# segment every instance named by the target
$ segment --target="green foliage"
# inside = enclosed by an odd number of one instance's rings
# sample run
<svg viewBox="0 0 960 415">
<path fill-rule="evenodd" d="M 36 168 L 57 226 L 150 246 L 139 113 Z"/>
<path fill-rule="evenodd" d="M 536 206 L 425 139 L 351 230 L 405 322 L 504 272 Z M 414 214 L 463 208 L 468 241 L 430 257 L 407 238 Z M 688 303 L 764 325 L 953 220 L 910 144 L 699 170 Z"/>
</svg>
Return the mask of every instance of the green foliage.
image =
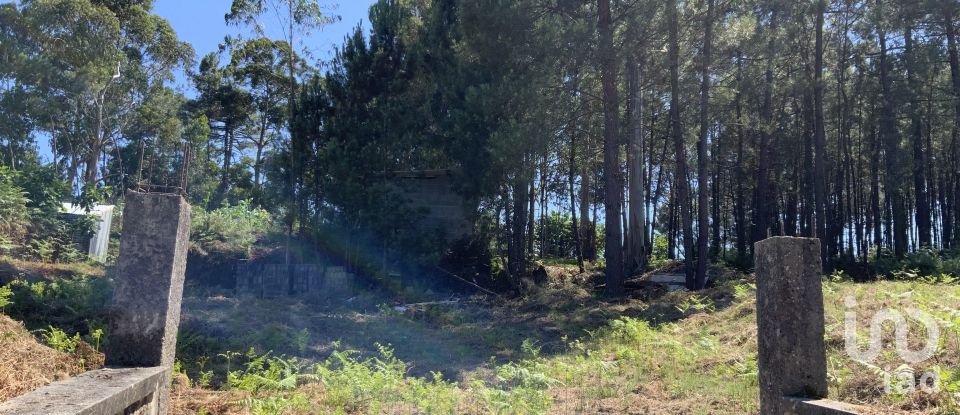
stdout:
<svg viewBox="0 0 960 415">
<path fill-rule="evenodd" d="M 89 336 L 92 341 L 94 347 L 94 351 L 99 352 L 101 345 L 101 341 L 104 336 L 104 328 L 96 328 L 90 332 Z"/>
<path fill-rule="evenodd" d="M 78 345 L 82 340 L 80 334 L 76 332 L 73 336 L 67 335 L 63 330 L 49 325 L 49 328 L 40 331 L 41 337 L 48 346 L 60 352 L 67 353 L 73 353 Z"/>
<path fill-rule="evenodd" d="M 191 240 L 195 247 L 208 251 L 215 248 L 233 252 L 248 252 L 257 241 L 267 236 L 274 228 L 274 223 L 270 213 L 263 209 L 253 207 L 246 201 L 242 201 L 236 206 L 227 206 L 208 212 L 198 209 L 194 210 L 191 222 Z"/>
<path fill-rule="evenodd" d="M 869 261 L 876 275 L 880 277 L 886 277 L 903 280 L 909 280 L 924 279 L 928 281 L 947 281 L 960 277 L 960 257 L 954 251 L 938 252 L 926 247 L 907 254 L 902 260 L 898 260 L 892 253 L 886 250 L 881 250 L 878 254 L 876 250 L 871 250 Z"/>
<path fill-rule="evenodd" d="M 689 295 L 676 305 L 675 308 L 682 313 L 686 314 L 689 312 L 712 312 L 716 310 L 714 303 L 709 297 L 698 295 Z"/>
<path fill-rule="evenodd" d="M 23 238 L 29 226 L 30 220 L 27 208 L 28 199 L 24 190 L 14 184 L 12 172 L 4 166 L 0 166 L 0 252 L 8 252 L 17 246 L 17 242 Z"/>
<path fill-rule="evenodd" d="M 3 312 L 6 307 L 12 304 L 11 298 L 13 294 L 11 288 L 8 286 L 0 286 L 0 312 Z"/>
<path fill-rule="evenodd" d="M 916 270 L 921 275 L 936 275 L 942 268 L 942 262 L 939 254 L 929 248 L 924 247 L 914 252 L 908 254 L 902 263 L 903 268 L 907 269 Z"/>
<path fill-rule="evenodd" d="M 246 353 L 227 352 L 218 356 L 226 362 L 225 387 L 250 393 L 250 397 L 239 403 L 256 414 L 279 414 L 285 411 L 315 407 L 319 404 L 331 412 L 340 413 L 354 412 L 381 413 L 384 408 L 393 403 L 402 402 L 413 405 L 425 414 L 455 414 L 460 395 L 455 383 L 445 382 L 438 373 L 429 378 L 415 378 L 406 376 L 408 366 L 395 357 L 391 348 L 379 346 L 379 356 L 361 360 L 356 352 L 336 350 L 329 358 L 318 364 L 309 364 L 295 358 L 280 357 L 269 354 L 257 354 L 252 348 Z M 301 386 L 313 383 L 322 385 L 324 390 L 320 402 L 311 402 L 297 389 Z M 242 369 L 234 370 L 230 368 L 239 360 L 246 360 Z M 200 371 L 201 381 L 212 376 L 209 371 Z"/>
<path fill-rule="evenodd" d="M 35 259 L 45 262 L 76 262 L 86 260 L 86 254 L 79 251 L 75 241 L 90 236 L 94 225 L 93 219 L 86 217 L 81 217 L 76 220 L 66 221 L 60 214 L 62 200 L 70 200 L 70 187 L 59 175 L 53 167 L 41 167 L 34 165 L 29 165 L 16 172 L 0 166 L 0 251 L 29 259 Z"/>
<path fill-rule="evenodd" d="M 3 28 L 0 32 L 0 44 L 11 46 L 16 53 L 5 53 L 3 78 L 16 80 L 0 92 L 0 101 L 5 104 L 3 113 L 16 109 L 16 122 L 0 122 L 0 137 L 16 136 L 29 137 L 39 133 L 52 137 L 53 151 L 63 165 L 69 164 L 90 191 L 102 185 L 99 164 L 102 156 L 118 154 L 116 144 L 125 140 L 139 144 L 139 139 L 170 140 L 170 124 L 177 117 L 153 117 L 145 109 L 157 94 L 172 93 L 163 83 L 171 76 L 173 69 L 190 61 L 193 53 L 190 46 L 180 41 L 167 21 L 151 13 L 152 2 L 128 2 L 81 0 L 35 0 L 3 5 Z"/>
<path fill-rule="evenodd" d="M 545 217 L 542 222 L 538 222 L 536 230 L 537 234 L 546 235 L 546 245 L 539 247 L 541 256 L 548 258 L 569 258 L 575 256 L 575 242 L 572 232 L 572 220 L 569 214 L 555 211 Z M 537 242 L 539 245 L 540 241 L 538 238 Z"/>
<path fill-rule="evenodd" d="M 51 282 L 16 280 L 4 287 L 12 293 L 11 297 L 12 304 L 8 304 L 7 314 L 16 319 L 24 322 L 28 328 L 42 328 L 52 324 L 69 332 L 91 334 L 100 327 L 104 327 L 112 294 L 112 284 L 107 278 L 80 277 L 71 279 L 63 279 Z"/>
<path fill-rule="evenodd" d="M 552 404 L 552 398 L 549 392 L 550 387 L 560 385 L 560 381 L 551 377 L 546 373 L 547 369 L 540 355 L 540 349 L 531 339 L 525 339 L 521 345 L 521 349 L 528 357 L 518 362 L 511 362 L 500 366 L 496 369 L 498 384 L 494 387 L 485 387 L 479 384 L 473 385 L 479 389 L 481 400 L 493 414 L 547 414 Z"/>
<path fill-rule="evenodd" d="M 656 233 L 654 236 L 652 250 L 650 260 L 650 264 L 651 268 L 656 269 L 665 265 L 671 261 L 668 256 L 669 242 L 666 237 L 660 233 Z"/>
</svg>

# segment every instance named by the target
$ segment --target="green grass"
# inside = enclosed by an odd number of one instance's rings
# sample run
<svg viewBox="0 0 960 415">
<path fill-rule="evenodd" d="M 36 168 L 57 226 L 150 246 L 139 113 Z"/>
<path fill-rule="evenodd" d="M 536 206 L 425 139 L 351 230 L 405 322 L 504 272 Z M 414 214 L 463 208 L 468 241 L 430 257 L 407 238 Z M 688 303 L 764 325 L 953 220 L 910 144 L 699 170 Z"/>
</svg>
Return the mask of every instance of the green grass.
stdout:
<svg viewBox="0 0 960 415">
<path fill-rule="evenodd" d="M 393 348 L 378 346 L 377 352 L 357 351 L 338 343 L 339 350 L 316 363 L 273 356 L 239 374 L 286 382 L 288 388 L 243 386 L 244 382 L 228 381 L 221 389 L 247 392 L 250 397 L 234 406 L 237 411 L 250 410 L 255 413 L 454 414 L 627 413 L 757 414 L 758 408 L 755 290 L 749 279 L 730 280 L 699 294 L 675 292 L 647 302 L 636 300 L 608 302 L 576 286 L 551 287 L 526 298 L 501 303 L 431 309 L 416 313 L 390 316 L 383 324 L 419 330 L 416 335 L 472 339 L 473 352 L 489 354 L 483 363 L 449 362 L 461 368 L 458 377 L 425 371 L 423 365 L 443 366 L 404 350 L 405 360 Z M 930 281 L 883 281 L 865 284 L 828 280 L 824 284 L 828 360 L 831 398 L 871 406 L 887 413 L 903 409 L 919 413 L 957 413 L 954 393 L 960 390 L 960 296 L 960 288 L 951 284 L 935 284 Z M 884 308 L 901 310 L 916 308 L 932 314 L 941 324 L 941 341 L 935 358 L 916 366 L 913 372 L 939 371 L 943 391 L 936 394 L 884 394 L 882 368 L 896 369 L 902 364 L 890 347 L 871 365 L 846 356 L 843 339 L 844 299 L 849 296 L 857 298 L 861 335 L 865 335 L 872 314 Z M 911 330 L 915 350 L 922 338 L 920 330 Z M 423 346 L 424 339 L 408 340 Z M 296 373 L 296 382 L 288 381 Z"/>
</svg>

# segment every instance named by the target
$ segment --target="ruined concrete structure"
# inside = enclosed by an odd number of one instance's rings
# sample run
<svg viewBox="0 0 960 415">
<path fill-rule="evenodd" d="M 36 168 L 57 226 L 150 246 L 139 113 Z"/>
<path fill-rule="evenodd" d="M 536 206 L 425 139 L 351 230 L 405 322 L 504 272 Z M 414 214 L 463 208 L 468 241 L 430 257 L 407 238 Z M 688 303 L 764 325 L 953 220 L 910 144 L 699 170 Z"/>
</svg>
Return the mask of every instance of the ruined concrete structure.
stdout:
<svg viewBox="0 0 960 415">
<path fill-rule="evenodd" d="M 238 294 L 251 295 L 260 298 L 276 298 L 293 294 L 316 300 L 349 298 L 353 294 L 356 283 L 355 276 L 341 266 L 327 266 L 320 264 L 298 264 L 292 265 L 290 270 L 285 264 L 252 264 L 247 261 L 241 261 L 236 267 L 236 290 Z"/>
<path fill-rule="evenodd" d="M 0 405 L 0 415 L 83 414 L 109 415 L 120 414 L 164 415 L 168 413 L 171 377 L 176 346 L 190 229 L 190 207 L 179 194 L 166 194 L 127 192 L 120 252 L 115 280 L 114 302 L 111 308 L 110 343 L 106 353 L 106 362 L 109 368 L 88 372 L 77 377 L 54 383 Z"/>
<path fill-rule="evenodd" d="M 819 239 L 811 238 L 773 237 L 756 243 L 754 248 L 757 295 L 758 359 L 761 415 L 856 415 L 859 407 L 825 399 L 828 393 L 826 352 L 824 341 L 824 307 L 821 283 L 822 270 Z"/>
</svg>

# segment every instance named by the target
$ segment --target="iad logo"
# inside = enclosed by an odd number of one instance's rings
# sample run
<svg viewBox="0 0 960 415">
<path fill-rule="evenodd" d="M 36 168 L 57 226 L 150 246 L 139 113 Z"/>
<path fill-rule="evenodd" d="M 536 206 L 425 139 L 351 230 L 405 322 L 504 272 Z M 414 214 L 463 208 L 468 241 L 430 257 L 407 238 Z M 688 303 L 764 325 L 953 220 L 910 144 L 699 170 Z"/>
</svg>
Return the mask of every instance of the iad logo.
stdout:
<svg viewBox="0 0 960 415">
<path fill-rule="evenodd" d="M 887 368 L 883 370 L 885 393 L 909 394 L 918 389 L 931 394 L 939 391 L 939 378 L 937 373 L 931 372 L 924 373 L 917 382 L 914 371 L 909 364 L 917 364 L 932 358 L 936 352 L 940 341 L 940 331 L 936 320 L 928 314 L 915 308 L 906 309 L 906 315 L 926 327 L 927 340 L 923 348 L 915 351 L 910 349 L 908 341 L 909 324 L 903 314 L 896 310 L 884 309 L 875 314 L 871 320 L 869 342 L 866 351 L 859 350 L 857 335 L 857 303 L 855 297 L 849 296 L 845 299 L 845 350 L 850 357 L 873 367 L 872 363 L 877 359 L 883 347 L 883 323 L 890 322 L 894 325 L 896 350 L 898 354 L 907 364 L 902 365 L 892 372 Z"/>
</svg>

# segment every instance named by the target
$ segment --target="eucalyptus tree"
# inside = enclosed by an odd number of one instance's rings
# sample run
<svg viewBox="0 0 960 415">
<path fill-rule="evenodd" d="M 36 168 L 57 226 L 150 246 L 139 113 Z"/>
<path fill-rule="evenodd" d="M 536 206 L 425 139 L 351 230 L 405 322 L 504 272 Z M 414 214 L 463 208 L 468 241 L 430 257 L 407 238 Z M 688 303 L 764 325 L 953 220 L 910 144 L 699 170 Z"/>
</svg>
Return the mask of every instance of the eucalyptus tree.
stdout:
<svg viewBox="0 0 960 415">
<path fill-rule="evenodd" d="M 312 31 L 320 29 L 338 18 L 334 15 L 328 14 L 319 2 L 311 0 L 233 0 L 230 10 L 224 17 L 227 24 L 249 27 L 257 38 L 271 38 L 273 33 L 277 33 L 282 41 L 273 43 L 278 46 L 287 70 L 287 128 L 290 133 L 289 162 L 292 172 L 289 185 L 290 203 L 287 214 L 287 222 L 288 234 L 292 233 L 299 214 L 305 211 L 304 200 L 302 196 L 304 171 L 309 146 L 302 137 L 293 135 L 289 121 L 293 119 L 297 111 L 296 104 L 298 93 L 298 80 L 305 72 L 307 68 L 297 64 L 303 62 L 298 56 L 297 48 L 304 45 L 304 40 Z M 308 52 L 305 47 L 303 52 Z"/>
<path fill-rule="evenodd" d="M 15 5 L 4 5 L 0 27 L 1 44 L 13 45 L 14 54 L 4 47 L 8 71 L 4 73 L 8 87 L 0 91 L 0 102 L 27 104 L 25 116 L 30 122 L 19 126 L 49 135 L 57 166 L 65 167 L 69 179 L 80 178 L 85 186 L 97 186 L 102 176 L 100 160 L 114 156 L 124 140 L 124 132 L 138 115 L 139 108 L 155 93 L 163 91 L 162 84 L 172 78 L 172 70 L 190 62 L 193 55 L 191 47 L 180 41 L 166 20 L 151 13 L 152 1 L 44 0 L 24 0 Z"/>
</svg>

